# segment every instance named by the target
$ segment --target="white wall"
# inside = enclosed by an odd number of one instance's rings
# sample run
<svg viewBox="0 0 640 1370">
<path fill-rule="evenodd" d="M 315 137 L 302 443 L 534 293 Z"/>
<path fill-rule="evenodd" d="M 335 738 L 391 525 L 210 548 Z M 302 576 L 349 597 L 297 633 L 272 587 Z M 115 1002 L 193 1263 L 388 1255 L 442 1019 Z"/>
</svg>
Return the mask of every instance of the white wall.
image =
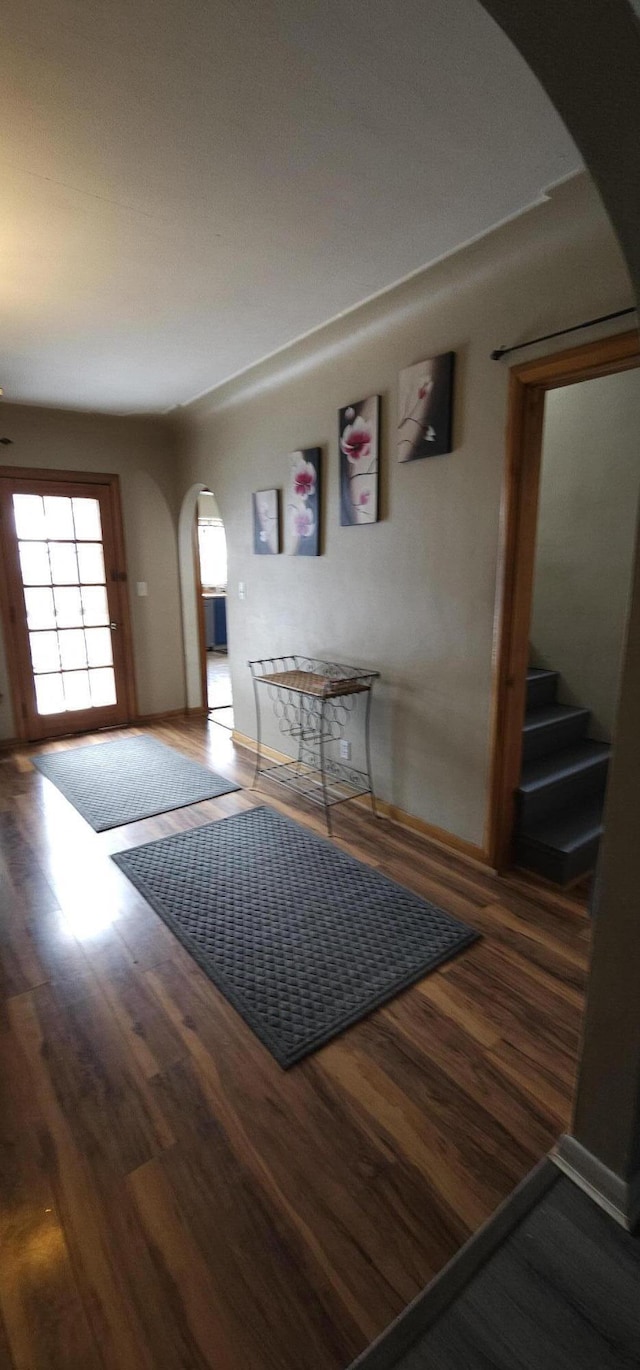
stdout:
<svg viewBox="0 0 640 1370">
<path fill-rule="evenodd" d="M 127 418 L 6 404 L 0 408 L 0 435 L 12 438 L 12 445 L 0 448 L 0 465 L 112 473 L 120 477 L 124 529 L 128 569 L 135 672 L 139 712 L 144 715 L 182 708 L 185 702 L 184 669 L 179 647 L 181 632 L 175 523 L 176 513 L 176 479 L 174 441 L 170 424 L 154 419 Z M 0 635 L 0 738 L 15 736 L 15 730 L 6 671 L 5 648 Z M 135 594 L 136 581 L 147 581 L 148 595 L 142 599 Z"/>
<path fill-rule="evenodd" d="M 533 663 L 561 671 L 560 699 L 592 709 L 591 736 L 610 741 L 615 714 L 634 551 L 636 514 L 640 482 L 640 370 L 632 370 L 551 391 L 546 398 L 531 641 Z"/>
<path fill-rule="evenodd" d="M 229 556 L 229 633 L 236 728 L 255 737 L 254 707 L 247 659 L 297 650 L 380 668 L 373 719 L 376 791 L 389 802 L 474 844 L 483 843 L 488 781 L 495 600 L 508 367 L 490 360 L 490 349 L 632 303 L 627 273 L 600 203 L 585 177 L 560 187 L 547 203 L 257 367 L 181 412 L 182 489 L 199 480 L 215 490 L 227 533 Z M 290 450 L 319 443 L 324 448 L 324 556 L 314 559 L 252 555 L 251 491 L 284 484 Z M 450 348 L 458 354 L 453 454 L 400 467 L 395 461 L 394 436 L 398 369 Z M 372 393 L 382 394 L 382 519 L 376 526 L 341 528 L 338 521 L 337 408 Z M 246 600 L 237 597 L 240 580 L 246 584 Z M 267 740 L 283 746 L 276 731 Z"/>
</svg>

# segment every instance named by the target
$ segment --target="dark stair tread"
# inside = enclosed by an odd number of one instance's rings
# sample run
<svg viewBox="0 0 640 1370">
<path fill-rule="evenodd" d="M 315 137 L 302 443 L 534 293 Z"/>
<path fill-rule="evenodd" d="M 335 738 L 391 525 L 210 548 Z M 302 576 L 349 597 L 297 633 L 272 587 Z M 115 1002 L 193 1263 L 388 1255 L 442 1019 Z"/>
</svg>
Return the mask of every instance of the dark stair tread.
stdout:
<svg viewBox="0 0 640 1370">
<path fill-rule="evenodd" d="M 531 759 L 523 764 L 519 790 L 523 794 L 530 794 L 553 782 L 559 781 L 587 770 L 593 766 L 610 758 L 611 747 L 605 743 L 587 739 L 548 755 Z"/>
<path fill-rule="evenodd" d="M 523 762 L 517 796 L 518 815 L 515 833 L 515 854 L 517 863 L 535 871 L 557 884 L 565 884 L 595 866 L 601 833 L 605 786 L 610 750 L 609 745 L 587 738 L 591 710 L 555 702 L 560 674 L 544 668 L 530 667 L 527 673 L 527 707 L 523 729 Z"/>
<path fill-rule="evenodd" d="M 550 669 L 529 667 L 527 671 L 527 682 L 541 681 L 543 679 L 550 679 L 557 680 L 559 677 L 559 672 Z"/>
<path fill-rule="evenodd" d="M 589 843 L 595 841 L 601 836 L 603 828 L 603 797 L 597 796 L 584 801 L 578 806 L 573 806 L 529 823 L 525 821 L 521 826 L 518 836 L 529 843 L 533 842 L 550 849 L 567 854 L 575 852 Z"/>
<path fill-rule="evenodd" d="M 553 703 L 538 707 L 527 711 L 524 724 L 524 734 L 531 733 L 539 729 L 580 717 L 588 720 L 591 712 L 587 709 Z"/>
</svg>

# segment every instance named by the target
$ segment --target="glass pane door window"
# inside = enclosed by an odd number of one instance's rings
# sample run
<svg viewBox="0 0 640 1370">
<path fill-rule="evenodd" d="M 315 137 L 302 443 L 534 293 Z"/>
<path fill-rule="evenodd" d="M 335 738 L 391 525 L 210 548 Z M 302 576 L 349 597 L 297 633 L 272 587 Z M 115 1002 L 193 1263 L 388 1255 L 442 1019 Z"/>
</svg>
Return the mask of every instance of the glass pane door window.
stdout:
<svg viewBox="0 0 640 1370">
<path fill-rule="evenodd" d="M 29 735 L 39 736 L 120 721 L 120 666 L 117 639 L 121 602 L 107 575 L 107 564 L 113 561 L 109 540 L 111 516 L 107 488 L 46 483 L 38 493 L 36 480 L 29 490 L 27 481 L 19 481 L 3 500 L 3 512 L 9 503 L 15 537 L 14 561 L 21 594 L 14 597 L 18 602 L 12 611 L 31 678 L 30 711 L 34 716 Z"/>
<path fill-rule="evenodd" d="M 94 498 L 13 493 L 13 507 L 24 594 L 38 715 L 78 711 L 117 703 L 99 501 Z"/>
</svg>

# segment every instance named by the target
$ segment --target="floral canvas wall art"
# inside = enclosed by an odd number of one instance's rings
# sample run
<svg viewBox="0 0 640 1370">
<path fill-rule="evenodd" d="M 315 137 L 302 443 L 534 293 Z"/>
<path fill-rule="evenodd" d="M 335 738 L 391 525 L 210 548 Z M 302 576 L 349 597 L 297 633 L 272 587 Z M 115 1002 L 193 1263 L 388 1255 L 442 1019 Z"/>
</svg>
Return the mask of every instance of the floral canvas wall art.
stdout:
<svg viewBox="0 0 640 1370">
<path fill-rule="evenodd" d="M 342 526 L 377 522 L 378 515 L 379 431 L 380 397 L 375 395 L 340 409 L 339 414 L 340 486 L 340 519 Z"/>
<path fill-rule="evenodd" d="M 398 453 L 398 461 L 402 463 L 426 457 L 448 454 L 452 449 L 452 407 L 455 352 L 447 352 L 401 371 L 399 379 Z"/>
<path fill-rule="evenodd" d="M 318 556 L 320 549 L 319 527 L 320 517 L 320 484 L 321 448 L 315 447 L 294 452 L 290 458 L 290 473 L 286 489 L 285 504 L 286 551 L 291 555 L 304 556 Z"/>
<path fill-rule="evenodd" d="M 275 489 L 254 492 L 252 497 L 253 505 L 253 523 L 254 553 L 261 555 L 268 555 L 279 554 L 280 547 L 279 491 Z"/>
</svg>

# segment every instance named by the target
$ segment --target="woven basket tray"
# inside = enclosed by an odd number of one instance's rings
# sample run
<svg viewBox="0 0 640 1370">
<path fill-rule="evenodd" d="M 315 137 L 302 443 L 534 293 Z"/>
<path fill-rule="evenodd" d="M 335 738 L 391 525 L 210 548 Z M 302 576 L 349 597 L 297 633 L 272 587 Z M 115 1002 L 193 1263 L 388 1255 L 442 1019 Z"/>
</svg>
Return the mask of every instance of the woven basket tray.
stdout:
<svg viewBox="0 0 640 1370">
<path fill-rule="evenodd" d="M 367 691 L 370 684 L 360 682 L 356 677 L 348 678 L 333 678 L 312 672 L 301 670 L 292 670 L 257 676 L 256 679 L 278 687 L 312 696 L 327 698 Z"/>
</svg>

